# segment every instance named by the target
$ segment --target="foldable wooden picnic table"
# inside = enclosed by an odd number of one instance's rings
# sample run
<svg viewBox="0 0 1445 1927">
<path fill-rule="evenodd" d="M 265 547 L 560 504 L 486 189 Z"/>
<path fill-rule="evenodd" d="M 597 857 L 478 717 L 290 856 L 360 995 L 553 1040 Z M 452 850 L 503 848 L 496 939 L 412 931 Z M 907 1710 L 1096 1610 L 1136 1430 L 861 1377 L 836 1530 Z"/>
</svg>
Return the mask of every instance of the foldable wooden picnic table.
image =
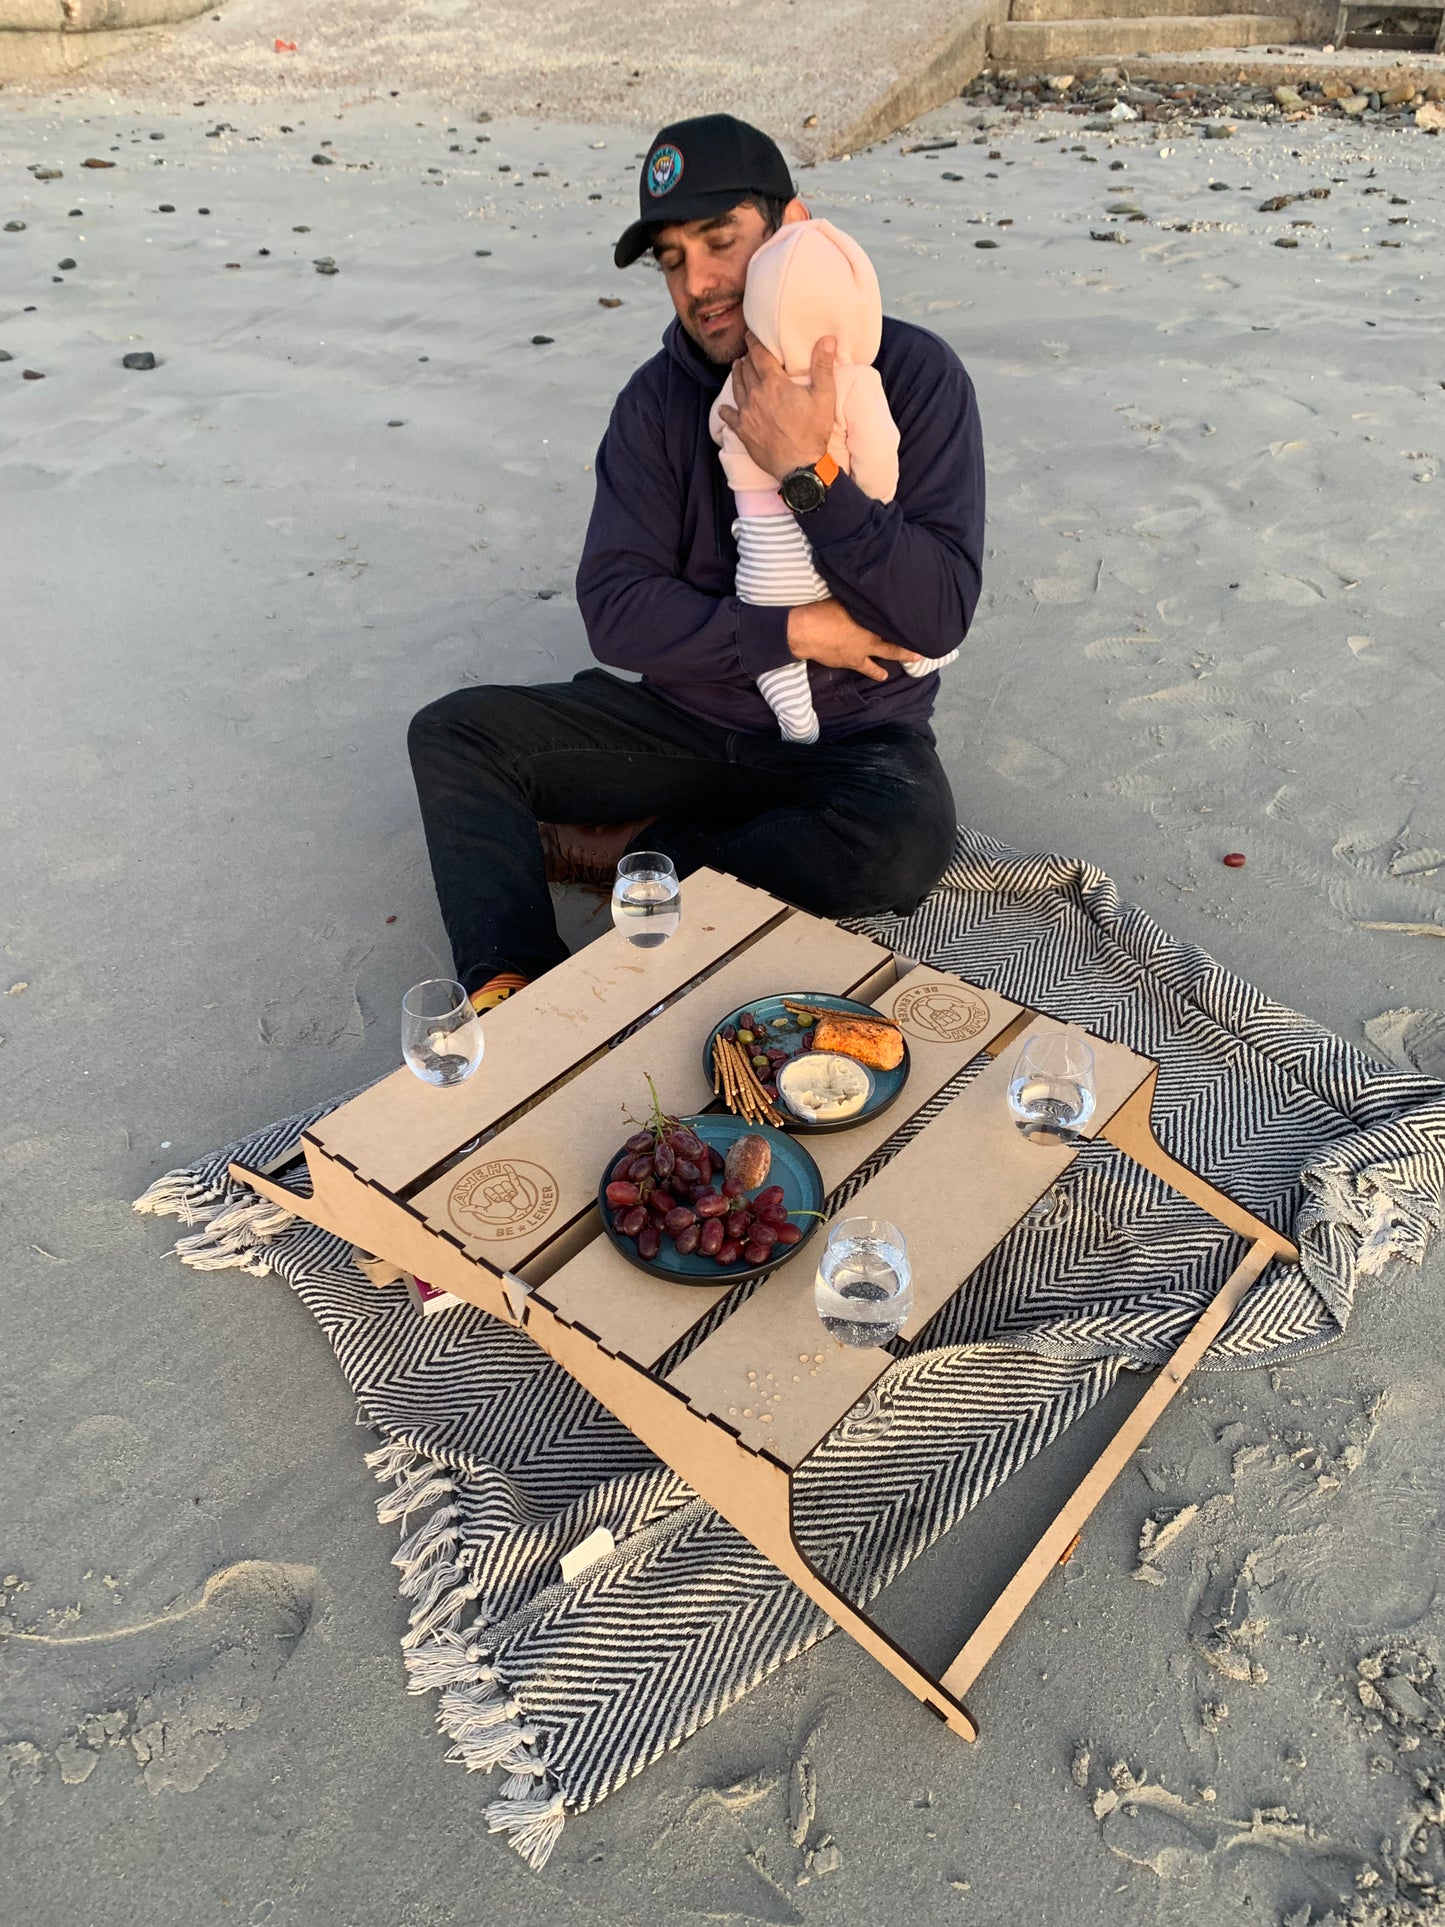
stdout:
<svg viewBox="0 0 1445 1927">
<path fill-rule="evenodd" d="M 1247 1242 L 1238 1263 L 940 1677 L 932 1677 L 814 1567 L 793 1532 L 793 1487 L 798 1470 L 893 1362 L 886 1349 L 847 1349 L 827 1337 L 814 1312 L 811 1262 L 781 1266 L 728 1314 L 729 1283 L 688 1287 L 645 1275 L 612 1246 L 595 1206 L 599 1173 L 629 1130 L 650 1072 L 669 1111 L 695 1115 L 716 1103 L 703 1064 L 703 1040 L 723 1014 L 774 991 L 829 992 L 869 1002 L 903 1027 L 913 1067 L 901 1100 L 884 1117 L 807 1141 L 830 1194 L 980 1054 L 989 1060 L 851 1200 L 849 1210 L 885 1217 L 905 1228 L 913 1271 L 914 1310 L 901 1335 L 915 1338 L 1070 1166 L 1078 1148 L 1024 1139 L 1006 1108 L 1012 1044 L 1061 1022 L 951 974 L 922 966 L 729 877 L 706 869 L 686 879 L 682 927 L 663 947 L 641 951 L 611 931 L 484 1016 L 485 1060 L 472 1080 L 450 1089 L 431 1088 L 402 1068 L 319 1121 L 302 1140 L 313 1193 L 303 1199 L 264 1172 L 233 1165 L 236 1179 L 372 1254 L 484 1309 L 533 1339 L 957 1734 L 977 1737 L 962 1696 L 1052 1568 L 1068 1556 L 1087 1517 L 1270 1259 L 1299 1255 L 1288 1239 L 1164 1152 L 1150 1127 L 1157 1063 L 1094 1036 L 1098 1101 L 1083 1137 L 1103 1137 Z"/>
</svg>

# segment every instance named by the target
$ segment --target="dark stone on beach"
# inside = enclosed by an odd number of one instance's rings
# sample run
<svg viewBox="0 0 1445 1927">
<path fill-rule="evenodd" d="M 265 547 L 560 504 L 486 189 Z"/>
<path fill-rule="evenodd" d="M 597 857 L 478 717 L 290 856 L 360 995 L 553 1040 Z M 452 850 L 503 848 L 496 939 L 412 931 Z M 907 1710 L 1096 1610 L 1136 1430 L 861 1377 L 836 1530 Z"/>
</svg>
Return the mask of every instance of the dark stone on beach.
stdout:
<svg viewBox="0 0 1445 1927">
<path fill-rule="evenodd" d="M 125 355 L 122 360 L 122 366 L 127 369 L 139 371 L 153 370 L 157 365 L 156 357 L 151 351 L 134 351 Z"/>
<path fill-rule="evenodd" d="M 35 167 L 30 170 L 36 180 L 41 181 L 55 180 L 63 178 L 63 170 L 40 167 Z"/>
<path fill-rule="evenodd" d="M 1292 195 L 1285 194 L 1272 197 L 1259 205 L 1259 212 L 1272 212 L 1281 210 L 1291 204 L 1294 199 Z"/>
<path fill-rule="evenodd" d="M 311 230 L 309 226 L 294 226 L 292 230 L 295 233 L 309 233 Z"/>
<path fill-rule="evenodd" d="M 116 166 L 115 162 L 98 158 L 88 158 L 81 162 L 83 168 L 96 170 L 105 169 L 112 169 Z"/>
<path fill-rule="evenodd" d="M 390 428 L 398 428 L 405 425 L 403 420 L 399 419 L 388 420 L 387 426 Z"/>
<path fill-rule="evenodd" d="M 10 362 L 14 357 L 9 351 L 0 350 L 0 362 Z"/>
<path fill-rule="evenodd" d="M 42 372 L 29 369 L 22 370 L 22 379 L 29 381 L 38 381 L 46 378 Z"/>
<path fill-rule="evenodd" d="M 940 178 L 945 181 L 954 182 L 959 182 L 963 180 L 963 176 L 955 172 L 943 171 Z"/>
<path fill-rule="evenodd" d="M 84 209 L 74 208 L 68 211 L 69 218 L 83 218 Z"/>
<path fill-rule="evenodd" d="M 1203 138 L 1211 140 L 1226 139 L 1232 137 L 1233 130 L 1229 127 L 1217 124 L 1206 124 L 1203 130 Z"/>
<path fill-rule="evenodd" d="M 540 334 L 535 334 L 531 339 L 531 344 L 536 346 L 545 345 L 552 345 L 555 338 Z"/>
<path fill-rule="evenodd" d="M 269 257 L 271 251 L 267 248 L 262 248 L 258 249 L 258 254 L 262 257 Z"/>
<path fill-rule="evenodd" d="M 492 252 L 490 249 L 479 249 L 475 251 L 476 258 L 489 258 Z"/>
<path fill-rule="evenodd" d="M 1208 184 L 1210 191 L 1229 191 L 1229 184 L 1219 181 L 1212 181 Z"/>
<path fill-rule="evenodd" d="M 160 141 L 165 139 L 164 133 L 156 132 L 152 132 L 149 137 L 153 141 Z"/>
<path fill-rule="evenodd" d="M 1273 244 L 1277 247 L 1284 248 L 1297 248 L 1299 244 L 1298 240 L 1292 236 L 1280 236 L 1275 239 Z"/>
<path fill-rule="evenodd" d="M 211 210 L 207 207 L 202 207 L 197 210 L 199 215 L 204 216 L 208 216 L 211 214 Z"/>
<path fill-rule="evenodd" d="M 332 257 L 324 257 L 315 261 L 314 265 L 318 273 L 324 275 L 335 275 L 340 271 Z"/>
<path fill-rule="evenodd" d="M 172 213 L 176 210 L 173 204 L 160 204 L 158 211 L 165 213 Z"/>
<path fill-rule="evenodd" d="M 311 157 L 312 163 L 316 165 L 334 165 L 333 159 L 328 155 L 317 153 Z"/>
<path fill-rule="evenodd" d="M 996 240 L 988 239 L 980 239 L 975 241 L 974 246 L 978 249 L 997 249 L 1000 245 Z"/>
<path fill-rule="evenodd" d="M 66 271 L 75 269 L 77 264 L 74 258 L 68 257 L 64 257 L 57 265 L 62 271 Z"/>
<path fill-rule="evenodd" d="M 9 233 L 25 232 L 27 224 L 21 221 L 11 221 L 4 224 L 4 231 Z"/>
<path fill-rule="evenodd" d="M 598 305 L 608 309 L 615 309 L 623 305 L 622 298 L 614 296 L 603 296 L 598 298 Z"/>
</svg>

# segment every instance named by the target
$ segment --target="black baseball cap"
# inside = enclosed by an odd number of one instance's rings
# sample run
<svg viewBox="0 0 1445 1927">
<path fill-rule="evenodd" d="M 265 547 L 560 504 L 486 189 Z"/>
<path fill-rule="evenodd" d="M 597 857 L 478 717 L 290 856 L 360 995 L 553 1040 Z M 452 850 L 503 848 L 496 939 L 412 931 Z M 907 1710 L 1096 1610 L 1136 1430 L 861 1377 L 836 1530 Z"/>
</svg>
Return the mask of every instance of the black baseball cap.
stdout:
<svg viewBox="0 0 1445 1927">
<path fill-rule="evenodd" d="M 629 266 L 648 249 L 658 226 L 710 218 L 728 210 L 753 193 L 790 201 L 796 192 L 786 160 L 775 142 L 763 132 L 729 115 L 716 113 L 675 123 L 657 133 L 642 164 L 639 182 L 640 218 L 628 227 L 615 246 L 615 263 L 620 269 Z"/>
</svg>

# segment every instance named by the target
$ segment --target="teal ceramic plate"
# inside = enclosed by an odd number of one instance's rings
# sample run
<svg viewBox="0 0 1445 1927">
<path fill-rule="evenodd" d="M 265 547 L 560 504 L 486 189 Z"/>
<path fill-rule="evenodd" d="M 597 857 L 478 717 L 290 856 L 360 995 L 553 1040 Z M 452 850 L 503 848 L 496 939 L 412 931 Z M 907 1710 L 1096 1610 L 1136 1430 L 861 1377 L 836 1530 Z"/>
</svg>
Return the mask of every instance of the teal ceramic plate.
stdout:
<svg viewBox="0 0 1445 1927">
<path fill-rule="evenodd" d="M 797 1256 L 807 1245 L 821 1219 L 797 1214 L 822 1212 L 825 1193 L 822 1177 L 810 1153 L 781 1132 L 766 1126 L 749 1126 L 744 1120 L 722 1112 L 682 1119 L 683 1124 L 725 1157 L 733 1141 L 750 1132 L 766 1139 L 772 1151 L 772 1164 L 761 1188 L 781 1184 L 790 1218 L 804 1234 L 796 1245 L 780 1248 L 763 1264 L 749 1265 L 740 1260 L 726 1267 L 699 1253 L 678 1255 L 672 1239 L 664 1233 L 658 1258 L 650 1263 L 641 1258 L 635 1242 L 615 1231 L 605 1193 L 613 1167 L 626 1147 L 620 1144 L 608 1160 L 598 1189 L 598 1205 L 608 1237 L 626 1259 L 648 1275 L 688 1286 L 731 1284 L 764 1276 Z"/>
<path fill-rule="evenodd" d="M 790 1057 L 802 1051 L 802 1032 L 795 1028 L 779 1031 L 774 1027 L 779 1019 L 792 1020 L 784 1001 L 809 1003 L 826 1009 L 877 1020 L 879 1013 L 868 1005 L 843 997 L 813 991 L 789 991 L 763 997 L 722 1017 L 707 1033 L 703 1050 L 704 1067 L 710 1083 L 713 1075 L 713 1041 L 719 1030 L 729 1025 L 738 1027 L 740 1017 L 748 1012 L 767 1027 L 765 1047 L 786 1049 Z M 900 1095 L 910 1073 L 910 1055 L 905 1038 L 903 1058 L 898 1066 L 889 1072 L 866 1067 L 873 1089 L 863 1107 L 849 1118 L 834 1121 L 810 1122 L 794 1116 L 780 1097 L 776 1107 L 784 1117 L 786 1131 L 802 1134 L 835 1132 L 850 1129 L 888 1110 Z"/>
</svg>

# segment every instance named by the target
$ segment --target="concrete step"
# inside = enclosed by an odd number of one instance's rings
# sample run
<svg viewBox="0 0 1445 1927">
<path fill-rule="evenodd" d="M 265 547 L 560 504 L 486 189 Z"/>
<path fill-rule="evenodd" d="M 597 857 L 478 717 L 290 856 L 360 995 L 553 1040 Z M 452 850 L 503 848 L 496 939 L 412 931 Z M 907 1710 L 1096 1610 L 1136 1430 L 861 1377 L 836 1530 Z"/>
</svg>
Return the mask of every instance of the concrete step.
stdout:
<svg viewBox="0 0 1445 1927">
<path fill-rule="evenodd" d="M 1171 17 L 1227 16 L 1237 8 L 1237 0 L 1012 0 L 1009 18 L 1011 23 L 1029 22 L 1086 21 Z M 1275 22 L 1276 32 L 1291 28 L 1296 24 L 1291 17 Z"/>
<path fill-rule="evenodd" d="M 1133 17 L 1079 18 L 999 22 L 990 29 L 989 52 L 992 65 L 1005 64 L 1034 72 L 1045 71 L 1052 63 L 1084 56 L 1128 56 L 1140 53 L 1179 53 L 1202 49 L 1243 48 L 1287 43 L 1297 37 L 1297 21 L 1287 16 L 1230 13 L 1199 17 L 1143 15 Z"/>
<path fill-rule="evenodd" d="M 1374 55 L 1349 49 L 1325 55 L 1319 47 L 1286 45 L 1279 55 L 1258 47 L 1243 55 L 1230 49 L 1205 49 L 1176 54 L 1164 53 L 1129 59 L 1130 81 L 1147 86 L 1179 82 L 1207 88 L 1232 86 L 1237 83 L 1266 88 L 1332 79 L 1349 82 L 1355 92 L 1384 91 L 1407 80 L 1422 91 L 1439 86 L 1445 99 L 1445 55 L 1382 52 Z M 1080 56 L 1068 65 L 1079 78 L 1118 67 L 1117 55 Z"/>
</svg>

